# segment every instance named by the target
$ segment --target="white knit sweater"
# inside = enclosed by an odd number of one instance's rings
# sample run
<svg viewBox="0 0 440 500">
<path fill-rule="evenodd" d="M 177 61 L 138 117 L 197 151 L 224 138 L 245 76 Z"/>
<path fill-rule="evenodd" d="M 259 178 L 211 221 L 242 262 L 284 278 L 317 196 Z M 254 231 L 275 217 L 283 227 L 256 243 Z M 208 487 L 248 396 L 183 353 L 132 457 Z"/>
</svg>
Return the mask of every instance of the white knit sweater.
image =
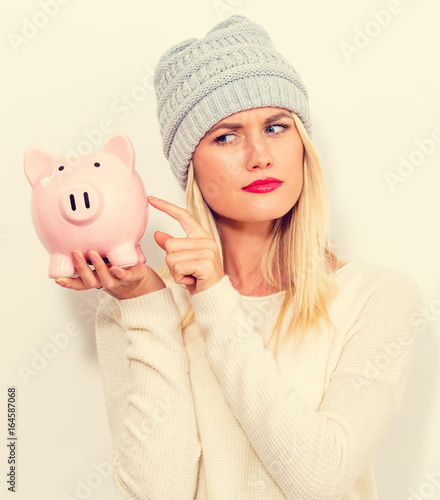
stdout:
<svg viewBox="0 0 440 500">
<path fill-rule="evenodd" d="M 97 312 L 96 341 L 114 446 L 113 478 L 124 498 L 158 500 L 370 500 L 377 499 L 373 466 L 373 455 L 394 421 L 399 408 L 416 336 L 421 322 L 417 320 L 423 301 L 420 289 L 411 277 L 401 271 L 358 260 L 349 262 L 334 274 L 340 289 L 329 310 L 333 325 L 310 330 L 298 347 L 288 344 L 279 349 L 277 361 L 271 349 L 265 348 L 281 307 L 283 292 L 265 297 L 243 297 L 235 290 L 227 276 L 209 289 L 191 297 L 185 288 L 167 280 L 167 288 L 144 296 L 119 301 L 104 293 Z M 196 321 L 182 335 L 180 323 L 191 299 Z"/>
</svg>

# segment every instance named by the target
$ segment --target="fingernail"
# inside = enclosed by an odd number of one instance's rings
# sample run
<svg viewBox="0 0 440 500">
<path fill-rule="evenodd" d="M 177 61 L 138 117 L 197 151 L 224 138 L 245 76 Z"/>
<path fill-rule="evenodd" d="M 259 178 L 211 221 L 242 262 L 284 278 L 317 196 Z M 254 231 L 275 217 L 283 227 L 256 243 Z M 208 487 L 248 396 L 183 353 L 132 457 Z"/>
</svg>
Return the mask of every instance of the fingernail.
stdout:
<svg viewBox="0 0 440 500">
<path fill-rule="evenodd" d="M 73 255 L 73 259 L 75 264 L 77 264 L 81 263 L 81 257 L 79 252 L 75 251 L 72 255 Z"/>
<path fill-rule="evenodd" d="M 148 196 L 149 201 L 150 199 L 155 200 L 159 200 L 159 198 L 152 196 Z"/>
<path fill-rule="evenodd" d="M 88 254 L 92 262 L 92 263 L 96 263 L 97 261 L 98 260 L 96 255 L 94 251 L 90 251 L 89 253 L 88 251 Z"/>
<path fill-rule="evenodd" d="M 64 281 L 56 280 L 54 281 L 59 285 L 63 287 L 66 287 L 66 283 Z"/>
<path fill-rule="evenodd" d="M 110 270 L 112 273 L 113 274 L 118 277 L 119 274 L 120 276 L 120 269 L 117 267 L 112 267 Z"/>
</svg>

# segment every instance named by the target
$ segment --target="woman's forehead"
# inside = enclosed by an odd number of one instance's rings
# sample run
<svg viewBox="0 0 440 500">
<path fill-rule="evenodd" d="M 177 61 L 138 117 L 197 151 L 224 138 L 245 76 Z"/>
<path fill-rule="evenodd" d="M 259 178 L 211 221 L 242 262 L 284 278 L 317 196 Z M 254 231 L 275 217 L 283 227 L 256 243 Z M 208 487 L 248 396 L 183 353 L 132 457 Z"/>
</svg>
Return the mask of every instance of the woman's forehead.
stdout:
<svg viewBox="0 0 440 500">
<path fill-rule="evenodd" d="M 273 107 L 261 107 L 259 108 L 253 108 L 237 112 L 226 117 L 217 122 L 209 131 L 210 132 L 215 128 L 220 128 L 217 126 L 227 123 L 231 123 L 235 121 L 240 121 L 244 120 L 248 118 L 257 119 L 277 119 L 283 117 L 292 118 L 292 112 L 285 108 Z"/>
</svg>

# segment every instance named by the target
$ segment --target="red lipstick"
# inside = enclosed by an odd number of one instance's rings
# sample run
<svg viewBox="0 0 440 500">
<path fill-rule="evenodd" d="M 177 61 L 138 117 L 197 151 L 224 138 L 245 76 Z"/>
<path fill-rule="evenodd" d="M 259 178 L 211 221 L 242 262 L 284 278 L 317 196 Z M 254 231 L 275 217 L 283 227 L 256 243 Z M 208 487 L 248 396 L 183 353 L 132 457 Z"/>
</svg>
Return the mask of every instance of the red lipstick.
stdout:
<svg viewBox="0 0 440 500">
<path fill-rule="evenodd" d="M 270 192 L 278 188 L 282 185 L 282 181 L 278 179 L 269 177 L 263 179 L 259 179 L 242 188 L 243 191 L 254 193 L 263 193 Z"/>
</svg>

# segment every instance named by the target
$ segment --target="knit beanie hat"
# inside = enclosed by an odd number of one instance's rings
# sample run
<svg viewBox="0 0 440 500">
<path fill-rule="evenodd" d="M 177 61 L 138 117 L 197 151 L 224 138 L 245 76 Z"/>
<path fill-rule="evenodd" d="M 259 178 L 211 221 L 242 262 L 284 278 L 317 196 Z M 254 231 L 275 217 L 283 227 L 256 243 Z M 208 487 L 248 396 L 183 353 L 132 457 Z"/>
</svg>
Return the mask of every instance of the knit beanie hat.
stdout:
<svg viewBox="0 0 440 500">
<path fill-rule="evenodd" d="M 261 26 L 240 15 L 234 15 L 216 25 L 203 39 L 191 38 L 173 46 L 162 55 L 155 70 L 154 83 L 157 100 L 157 114 L 163 142 L 163 151 L 182 188 L 186 189 L 188 167 L 195 149 L 202 138 L 219 121 L 237 112 L 260 107 L 279 107 L 293 111 L 298 115 L 310 135 L 311 131 L 307 91 L 294 67 L 276 51 L 268 34 Z"/>
</svg>

